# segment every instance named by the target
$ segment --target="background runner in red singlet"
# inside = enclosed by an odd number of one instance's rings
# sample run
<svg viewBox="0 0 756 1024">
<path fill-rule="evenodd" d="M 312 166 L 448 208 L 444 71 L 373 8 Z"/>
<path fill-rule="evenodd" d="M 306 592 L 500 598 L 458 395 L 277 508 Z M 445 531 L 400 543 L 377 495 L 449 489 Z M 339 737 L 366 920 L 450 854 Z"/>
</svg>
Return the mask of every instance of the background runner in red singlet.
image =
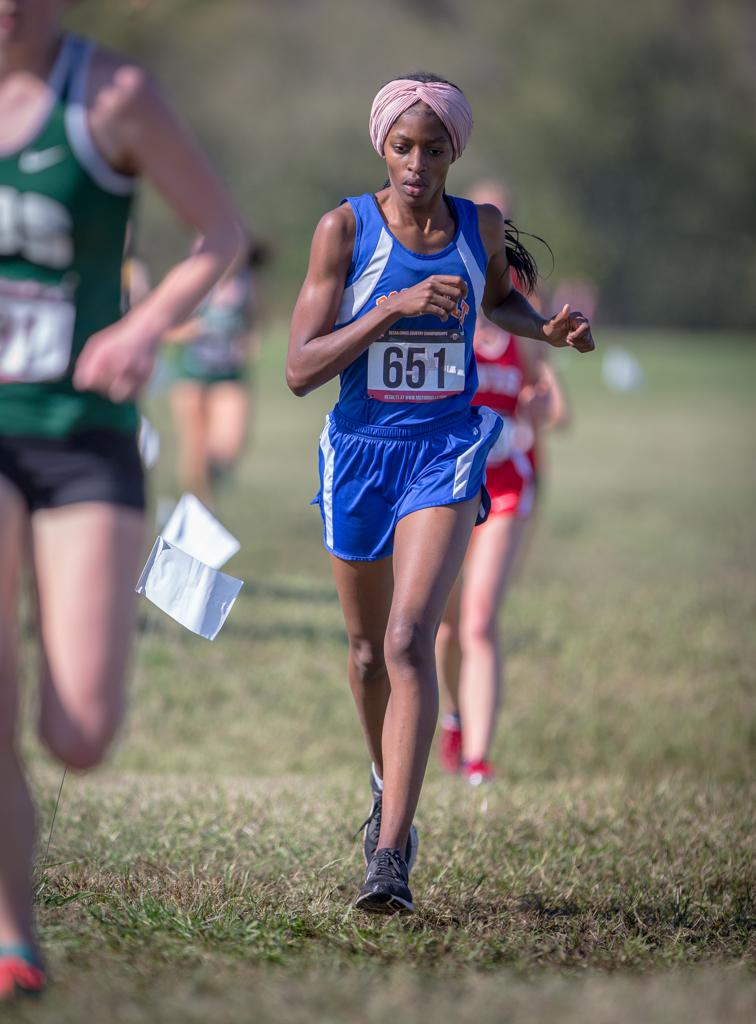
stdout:
<svg viewBox="0 0 756 1024">
<path fill-rule="evenodd" d="M 473 785 L 488 780 L 494 775 L 489 756 L 503 684 L 503 657 L 497 619 L 521 552 L 536 498 L 538 436 L 544 426 L 563 426 L 568 416 L 564 394 L 542 343 L 518 340 L 481 316 L 476 326 L 474 342 L 480 382 L 474 403 L 491 407 L 505 417 L 506 426 L 486 463 L 486 484 L 492 503 L 489 521 L 472 536 L 461 573 L 451 593 L 437 638 L 438 673 L 446 712 L 441 726 L 440 751 L 442 767 L 448 772 L 460 772 Z M 497 181 L 482 181 L 469 192 L 475 202 L 493 204 L 507 217 L 511 198 L 508 188 Z"/>
<path fill-rule="evenodd" d="M 492 777 L 489 755 L 502 688 L 503 660 L 497 617 L 514 572 L 536 498 L 538 434 L 544 426 L 560 426 L 566 422 L 567 410 L 562 389 L 541 345 L 530 340 L 523 343 L 482 317 L 474 340 L 480 383 L 474 402 L 491 407 L 505 417 L 506 427 L 487 460 L 486 483 L 492 501 L 489 521 L 473 533 L 461 573 L 451 593 L 437 639 L 438 674 L 447 711 L 442 723 L 440 749 L 442 765 L 449 772 L 460 771 L 474 785 Z"/>
</svg>

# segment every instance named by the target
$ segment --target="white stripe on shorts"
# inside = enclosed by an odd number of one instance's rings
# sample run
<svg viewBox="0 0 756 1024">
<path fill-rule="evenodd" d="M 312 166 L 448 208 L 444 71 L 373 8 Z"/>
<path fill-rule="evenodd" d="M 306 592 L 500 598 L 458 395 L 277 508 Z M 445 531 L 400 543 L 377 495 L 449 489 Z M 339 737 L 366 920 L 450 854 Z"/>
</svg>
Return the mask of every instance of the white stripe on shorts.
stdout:
<svg viewBox="0 0 756 1024">
<path fill-rule="evenodd" d="M 452 499 L 459 499 L 465 496 L 474 459 L 477 452 L 481 445 L 486 441 L 498 418 L 497 414 L 483 405 L 480 409 L 481 420 L 480 429 L 480 436 L 477 441 L 461 454 L 456 461 L 455 473 Z"/>
<path fill-rule="evenodd" d="M 330 415 L 326 415 L 325 425 L 320 437 L 320 448 L 324 460 L 321 498 L 326 532 L 326 544 L 333 549 L 333 482 L 335 453 L 329 437 L 331 423 Z"/>
</svg>

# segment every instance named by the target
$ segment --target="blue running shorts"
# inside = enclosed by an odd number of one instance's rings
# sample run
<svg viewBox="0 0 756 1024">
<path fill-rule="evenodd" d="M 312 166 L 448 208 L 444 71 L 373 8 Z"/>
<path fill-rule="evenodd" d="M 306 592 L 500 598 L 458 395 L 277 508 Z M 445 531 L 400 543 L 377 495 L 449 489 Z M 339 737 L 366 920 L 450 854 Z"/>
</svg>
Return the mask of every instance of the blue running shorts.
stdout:
<svg viewBox="0 0 756 1024">
<path fill-rule="evenodd" d="M 462 502 L 483 493 L 478 523 L 486 520 L 491 503 L 484 486 L 486 458 L 503 427 L 502 418 L 486 407 L 475 407 L 431 423 L 426 428 L 371 425 L 348 420 L 337 408 L 327 415 L 320 441 L 319 465 L 320 490 L 312 504 L 319 504 L 324 526 L 324 545 L 330 552 L 345 560 L 375 561 L 392 555 L 395 526 L 401 518 L 420 509 Z"/>
</svg>

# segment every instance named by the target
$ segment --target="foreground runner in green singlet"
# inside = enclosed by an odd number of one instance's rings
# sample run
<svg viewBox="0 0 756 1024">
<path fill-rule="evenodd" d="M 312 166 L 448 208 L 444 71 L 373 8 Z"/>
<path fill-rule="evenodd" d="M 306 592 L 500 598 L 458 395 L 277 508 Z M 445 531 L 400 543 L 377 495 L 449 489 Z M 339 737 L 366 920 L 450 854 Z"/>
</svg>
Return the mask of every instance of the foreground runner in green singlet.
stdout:
<svg viewBox="0 0 756 1024">
<path fill-rule="evenodd" d="M 44 975 L 32 919 L 31 871 L 34 842 L 34 810 L 17 749 L 18 666 L 16 609 L 21 562 L 28 538 L 39 608 L 38 629 L 41 656 L 39 732 L 44 744 L 61 763 L 75 769 L 91 768 L 103 758 L 119 724 L 134 615 L 134 589 L 144 540 L 143 481 L 135 441 L 137 417 L 133 400 L 149 377 L 160 338 L 193 310 L 239 252 L 241 236 L 233 207 L 208 165 L 142 69 L 83 40 L 61 33 L 62 0 L 24 0 L 0 11 L 0 837 L 0 1000 L 43 987 Z M 146 299 L 119 321 L 121 259 L 134 184 L 140 174 L 149 178 L 181 219 L 201 236 L 193 251 Z"/>
</svg>

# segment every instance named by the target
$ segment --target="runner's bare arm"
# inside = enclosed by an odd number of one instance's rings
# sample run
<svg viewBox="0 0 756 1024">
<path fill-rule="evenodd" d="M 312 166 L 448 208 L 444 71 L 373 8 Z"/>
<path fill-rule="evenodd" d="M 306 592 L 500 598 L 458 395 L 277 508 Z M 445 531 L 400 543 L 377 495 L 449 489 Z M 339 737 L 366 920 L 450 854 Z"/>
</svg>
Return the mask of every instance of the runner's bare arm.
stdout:
<svg viewBox="0 0 756 1024">
<path fill-rule="evenodd" d="M 96 51 L 89 87 L 89 121 L 94 140 L 109 163 L 118 171 L 147 177 L 181 220 L 200 234 L 200 241 L 191 254 L 170 270 L 160 284 L 119 322 L 92 337 L 86 345 L 77 364 L 74 381 L 78 388 L 102 391 L 115 400 L 123 400 L 136 394 L 147 380 L 159 341 L 168 330 L 185 320 L 240 251 L 244 236 L 231 200 L 206 159 L 160 93 L 153 79 L 140 67 L 124 63 L 109 52 Z"/>
<path fill-rule="evenodd" d="M 550 318 L 541 316 L 528 301 L 526 297 L 513 286 L 506 251 L 505 222 L 499 210 L 491 205 L 482 205 L 478 207 L 480 232 L 489 257 L 484 295 L 482 305 L 484 313 L 501 328 L 521 337 L 544 341 L 555 347 L 572 347 L 581 352 L 589 352 L 595 348 L 588 320 L 579 312 L 570 313 L 569 306 L 565 306 L 558 314 Z"/>
<path fill-rule="evenodd" d="M 458 300 L 466 295 L 466 285 L 459 276 L 435 275 L 406 290 L 393 295 L 352 323 L 333 330 L 351 260 L 355 235 L 355 221 L 352 209 L 345 204 L 323 216 L 314 233 L 308 270 L 292 316 L 286 371 L 287 386 L 298 396 L 303 396 L 330 380 L 352 363 L 371 343 L 381 337 L 390 326 L 403 317 L 413 317 L 431 313 L 446 319 Z"/>
</svg>

